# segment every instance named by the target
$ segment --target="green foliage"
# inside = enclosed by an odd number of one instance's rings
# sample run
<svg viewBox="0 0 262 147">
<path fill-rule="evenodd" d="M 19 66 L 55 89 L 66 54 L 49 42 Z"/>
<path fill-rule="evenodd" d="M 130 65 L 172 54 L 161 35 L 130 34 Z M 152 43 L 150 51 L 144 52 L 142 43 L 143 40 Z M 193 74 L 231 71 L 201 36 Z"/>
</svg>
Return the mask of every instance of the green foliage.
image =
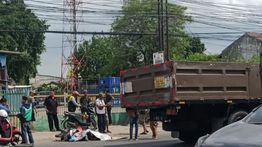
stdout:
<svg viewBox="0 0 262 147">
<path fill-rule="evenodd" d="M 150 34 L 154 33 L 157 34 L 158 30 L 158 21 L 157 6 L 158 8 L 157 0 L 129 0 L 122 8 L 123 15 L 116 18 L 112 25 L 111 32 L 121 32 L 130 33 L 131 35 L 124 35 L 105 37 L 100 37 L 96 36 L 80 45 L 77 56 L 79 60 L 83 58 L 84 66 L 80 71 L 82 78 L 91 80 L 101 76 L 111 75 L 116 76 L 118 75 L 120 70 L 151 64 L 153 63 L 153 53 L 160 51 L 159 46 L 158 35 L 132 35 L 134 33 Z M 202 44 L 199 38 L 190 37 L 185 33 L 184 24 L 191 22 L 191 17 L 185 15 L 186 8 L 184 7 L 173 4 L 168 4 L 169 24 L 169 57 L 182 60 L 186 59 L 191 55 L 195 53 L 203 53 L 205 50 L 204 44 Z"/>
<path fill-rule="evenodd" d="M 113 46 L 118 55 L 117 58 L 120 64 L 118 66 L 117 70 L 118 70 L 145 65 L 152 64 L 152 57 L 153 53 L 159 51 L 158 36 L 146 35 L 139 35 L 133 36 L 116 36 L 113 38 L 114 42 Z M 123 16 L 118 17 L 114 22 L 112 26 L 112 32 L 126 32 L 153 33 L 157 33 L 158 27 L 157 4 L 157 0 L 150 0 L 152 1 L 144 0 L 129 0 L 126 5 L 123 6 Z M 184 51 L 190 45 L 184 30 L 185 23 L 190 22 L 191 18 L 185 15 L 185 9 L 187 8 L 172 4 L 169 4 L 168 8 L 169 12 L 169 37 L 170 55 L 174 54 L 178 54 Z M 181 35 L 183 37 L 177 37 Z"/>
<path fill-rule="evenodd" d="M 217 61 L 218 59 L 218 55 L 209 55 L 202 53 L 195 53 L 190 55 L 189 55 L 187 59 L 187 61 Z"/>
<path fill-rule="evenodd" d="M 260 56 L 258 55 L 253 55 L 247 62 L 247 63 L 254 64 L 259 64 L 260 62 Z"/>
<path fill-rule="evenodd" d="M 40 64 L 40 55 L 45 51 L 44 40 L 45 38 L 44 33 L 38 33 L 34 31 L 44 31 L 48 29 L 46 22 L 39 19 L 31 10 L 26 8 L 26 6 L 22 0 L 0 0 L 0 28 L 3 30 L 26 30 L 26 32 L 18 32 L 14 31 L 8 32 L 4 32 L 0 33 L 0 50 L 7 50 L 23 52 L 23 54 L 21 55 L 10 56 L 7 61 L 8 71 L 10 77 L 20 84 L 29 84 L 29 78 L 35 75 L 37 72 L 36 66 Z"/>
<path fill-rule="evenodd" d="M 79 69 L 79 73 L 83 79 L 86 79 L 91 80 L 101 76 L 112 75 L 114 72 L 112 67 L 114 66 L 113 60 L 115 54 L 112 50 L 111 46 L 111 42 L 112 42 L 110 37 L 107 37 L 93 36 L 91 40 L 90 41 L 86 41 L 82 44 L 80 46 L 78 50 L 77 57 L 78 59 L 83 61 L 82 64 L 83 64 L 81 69 Z"/>
<path fill-rule="evenodd" d="M 62 94 L 63 90 L 64 89 L 66 85 L 63 83 L 53 82 L 49 82 L 51 83 L 43 84 L 37 88 L 37 91 L 40 92 L 45 92 L 45 94 L 49 94 L 49 92 L 54 90 L 55 92 L 56 90 L 56 94 Z"/>
</svg>

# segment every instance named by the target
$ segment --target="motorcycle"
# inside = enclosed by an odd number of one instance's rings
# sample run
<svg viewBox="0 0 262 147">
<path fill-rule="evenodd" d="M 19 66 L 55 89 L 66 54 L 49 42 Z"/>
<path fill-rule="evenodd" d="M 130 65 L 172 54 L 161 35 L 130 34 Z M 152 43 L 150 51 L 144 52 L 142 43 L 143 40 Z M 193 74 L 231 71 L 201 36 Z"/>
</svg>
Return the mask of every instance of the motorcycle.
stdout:
<svg viewBox="0 0 262 147">
<path fill-rule="evenodd" d="M 62 128 L 65 130 L 70 130 L 68 129 L 74 128 L 78 126 L 80 126 L 87 129 L 95 130 L 97 129 L 96 125 L 96 121 L 95 120 L 94 115 L 90 115 L 78 113 L 72 112 L 66 112 L 65 110 L 64 114 L 64 118 L 61 123 L 62 124 Z"/>
<path fill-rule="evenodd" d="M 5 117 L 0 117 L 0 126 L 2 131 L 0 139 L 0 145 L 5 145 L 12 144 L 10 145 L 15 146 L 22 143 L 22 135 L 21 133 L 16 127 L 11 125 L 10 121 Z"/>
</svg>

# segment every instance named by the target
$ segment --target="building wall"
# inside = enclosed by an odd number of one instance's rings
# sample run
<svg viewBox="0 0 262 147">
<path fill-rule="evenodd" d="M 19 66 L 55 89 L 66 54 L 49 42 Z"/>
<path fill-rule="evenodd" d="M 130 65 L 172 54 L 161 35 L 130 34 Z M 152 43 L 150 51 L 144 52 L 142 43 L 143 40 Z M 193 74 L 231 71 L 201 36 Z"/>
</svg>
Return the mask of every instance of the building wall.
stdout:
<svg viewBox="0 0 262 147">
<path fill-rule="evenodd" d="M 223 51 L 221 55 L 223 59 L 227 60 L 228 61 L 246 61 L 250 60 L 253 56 L 259 56 L 259 53 L 262 49 L 262 43 L 256 39 L 245 34 L 233 43 Z"/>
<path fill-rule="evenodd" d="M 30 84 L 34 87 L 38 87 L 42 85 L 43 84 L 47 84 L 51 82 L 57 82 L 61 80 L 61 79 L 62 78 L 53 76 L 45 75 L 36 75 L 36 77 L 31 79 L 30 80 Z"/>
</svg>

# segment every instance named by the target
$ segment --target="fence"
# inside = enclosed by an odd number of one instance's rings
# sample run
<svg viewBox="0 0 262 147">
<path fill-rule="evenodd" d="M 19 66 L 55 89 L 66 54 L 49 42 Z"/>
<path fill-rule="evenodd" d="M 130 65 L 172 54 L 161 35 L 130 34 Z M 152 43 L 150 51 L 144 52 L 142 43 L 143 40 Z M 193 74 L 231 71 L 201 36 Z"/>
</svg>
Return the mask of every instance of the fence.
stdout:
<svg viewBox="0 0 262 147">
<path fill-rule="evenodd" d="M 127 116 L 124 109 L 120 107 L 120 100 L 119 95 L 112 95 L 116 98 L 115 99 L 113 104 L 112 113 L 113 124 L 119 124 L 126 123 L 125 121 L 127 120 Z M 34 126 L 36 131 L 44 131 L 48 130 L 48 126 L 46 113 L 43 105 L 39 105 L 37 109 L 36 118 L 35 126 Z M 58 111 L 58 116 L 60 120 L 61 121 L 64 111 L 67 111 L 67 105 L 66 98 L 68 95 L 66 94 L 64 95 L 55 95 L 55 97 L 57 100 L 59 104 Z M 44 99 L 48 96 L 46 95 L 37 95 L 35 98 L 35 100 L 39 100 L 44 101 Z M 90 94 L 88 95 L 92 100 L 94 102 L 96 100 L 97 94 Z M 80 101 L 80 97 L 79 96 L 77 100 L 78 102 Z"/>
<path fill-rule="evenodd" d="M 30 91 L 31 91 L 31 86 L 8 86 L 8 90 L 4 90 L 0 91 L 1 98 L 2 97 L 7 99 L 8 106 L 9 104 L 9 109 L 11 110 L 11 114 L 9 115 L 10 121 L 12 125 L 17 127 L 20 128 L 19 121 L 19 120 L 16 116 L 19 111 L 22 101 L 22 96 L 28 96 Z"/>
</svg>

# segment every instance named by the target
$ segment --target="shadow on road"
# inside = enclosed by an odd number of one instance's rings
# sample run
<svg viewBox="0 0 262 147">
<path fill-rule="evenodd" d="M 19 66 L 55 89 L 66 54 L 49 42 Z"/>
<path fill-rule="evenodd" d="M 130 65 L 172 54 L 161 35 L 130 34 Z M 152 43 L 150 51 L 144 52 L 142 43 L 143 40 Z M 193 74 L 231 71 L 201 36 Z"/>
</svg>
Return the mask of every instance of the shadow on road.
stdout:
<svg viewBox="0 0 262 147">
<path fill-rule="evenodd" d="M 105 145 L 105 147 L 132 147 L 136 146 L 137 147 L 148 147 L 146 146 L 155 147 L 192 147 L 195 145 L 191 144 L 187 144 L 182 142 L 170 141 L 158 141 L 142 142 L 140 144 L 138 140 L 137 143 L 132 143 L 117 145 Z"/>
</svg>

